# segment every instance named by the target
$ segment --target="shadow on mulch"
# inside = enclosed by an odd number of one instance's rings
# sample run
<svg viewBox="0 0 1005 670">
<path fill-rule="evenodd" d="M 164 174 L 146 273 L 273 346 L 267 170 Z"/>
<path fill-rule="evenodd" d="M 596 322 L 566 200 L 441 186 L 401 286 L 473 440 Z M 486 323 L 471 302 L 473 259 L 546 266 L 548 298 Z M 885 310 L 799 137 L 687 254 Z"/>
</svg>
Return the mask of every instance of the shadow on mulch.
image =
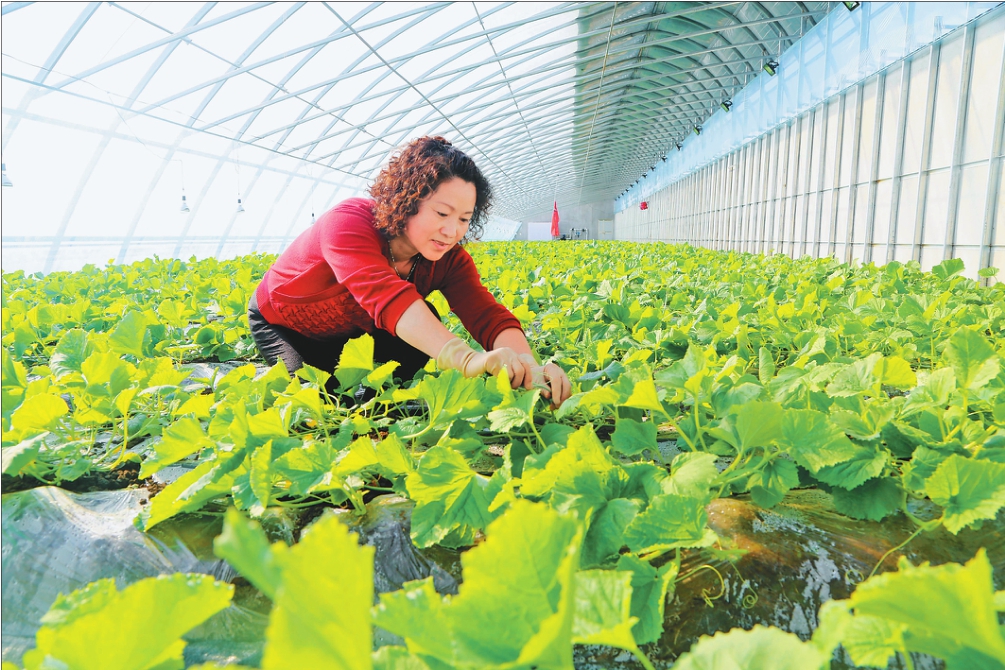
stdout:
<svg viewBox="0 0 1005 670">
<path fill-rule="evenodd" d="M 0 475 L 0 491 L 4 494 L 27 490 L 43 486 L 55 485 L 65 490 L 77 493 L 87 493 L 92 492 L 124 489 L 134 485 L 142 485 L 147 482 L 154 483 L 149 480 L 140 480 L 138 476 L 140 469 L 140 464 L 132 462 L 126 462 L 112 471 L 95 471 L 89 472 L 72 481 L 48 482 L 29 476 L 20 476 Z"/>
</svg>

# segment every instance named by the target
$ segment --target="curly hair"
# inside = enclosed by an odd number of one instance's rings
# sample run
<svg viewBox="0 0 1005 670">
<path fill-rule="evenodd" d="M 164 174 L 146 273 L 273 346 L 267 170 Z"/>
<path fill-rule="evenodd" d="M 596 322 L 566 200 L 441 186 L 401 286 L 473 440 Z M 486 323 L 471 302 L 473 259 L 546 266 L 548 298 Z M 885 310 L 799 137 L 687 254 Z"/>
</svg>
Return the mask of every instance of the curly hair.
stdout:
<svg viewBox="0 0 1005 670">
<path fill-rule="evenodd" d="M 475 206 L 464 241 L 477 240 L 481 235 L 492 199 L 491 187 L 472 159 L 441 136 L 424 136 L 410 142 L 393 156 L 386 167 L 382 169 L 369 191 L 375 202 L 375 227 L 388 239 L 401 235 L 409 218 L 417 213 L 420 201 L 434 192 L 443 182 L 456 177 L 474 185 L 476 189 Z"/>
</svg>

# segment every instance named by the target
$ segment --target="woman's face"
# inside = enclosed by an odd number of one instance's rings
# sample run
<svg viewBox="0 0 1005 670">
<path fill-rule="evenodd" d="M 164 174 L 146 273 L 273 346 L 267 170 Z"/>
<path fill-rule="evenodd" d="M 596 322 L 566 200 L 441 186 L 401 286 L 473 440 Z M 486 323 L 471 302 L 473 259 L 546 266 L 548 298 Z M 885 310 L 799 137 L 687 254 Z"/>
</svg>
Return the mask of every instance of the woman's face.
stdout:
<svg viewBox="0 0 1005 670">
<path fill-rule="evenodd" d="M 437 261 L 457 243 L 462 239 L 468 230 L 471 218 L 474 212 L 476 200 L 476 189 L 473 183 L 454 177 L 442 183 L 432 194 L 420 201 L 418 212 L 407 220 L 401 240 L 407 246 L 405 250 L 408 255 L 420 254 L 429 261 Z"/>
</svg>

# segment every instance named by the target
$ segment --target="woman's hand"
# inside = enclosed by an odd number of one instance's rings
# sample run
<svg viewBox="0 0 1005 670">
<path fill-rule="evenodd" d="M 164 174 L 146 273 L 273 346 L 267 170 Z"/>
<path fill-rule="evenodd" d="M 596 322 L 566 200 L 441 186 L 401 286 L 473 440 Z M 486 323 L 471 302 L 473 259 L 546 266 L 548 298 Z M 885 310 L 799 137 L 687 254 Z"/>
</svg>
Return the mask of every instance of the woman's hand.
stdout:
<svg viewBox="0 0 1005 670">
<path fill-rule="evenodd" d="M 504 366 L 507 370 L 512 388 L 540 388 L 543 397 L 550 399 L 552 408 L 556 409 L 571 396 L 571 384 L 565 372 L 554 362 L 540 367 L 533 355 L 526 353 L 518 354 L 513 348 L 502 346 L 487 352 L 477 352 L 459 338 L 455 337 L 445 343 L 436 358 L 437 365 L 441 370 L 450 369 L 457 369 L 466 377 L 473 377 L 485 373 L 497 376 Z"/>
<path fill-rule="evenodd" d="M 521 354 L 520 358 L 531 368 L 530 384 L 524 384 L 525 388 L 540 388 L 543 397 L 551 400 L 551 409 L 556 409 L 571 396 L 571 384 L 565 372 L 556 364 L 552 362 L 542 366 L 538 365 L 533 356 L 529 354 Z"/>
<path fill-rule="evenodd" d="M 512 388 L 523 386 L 531 389 L 532 381 L 531 366 L 513 350 L 507 347 L 502 347 L 486 352 L 476 352 L 459 338 L 455 337 L 444 344 L 436 360 L 439 369 L 457 369 L 466 377 L 473 377 L 485 373 L 496 375 L 505 367 L 508 373 Z"/>
</svg>

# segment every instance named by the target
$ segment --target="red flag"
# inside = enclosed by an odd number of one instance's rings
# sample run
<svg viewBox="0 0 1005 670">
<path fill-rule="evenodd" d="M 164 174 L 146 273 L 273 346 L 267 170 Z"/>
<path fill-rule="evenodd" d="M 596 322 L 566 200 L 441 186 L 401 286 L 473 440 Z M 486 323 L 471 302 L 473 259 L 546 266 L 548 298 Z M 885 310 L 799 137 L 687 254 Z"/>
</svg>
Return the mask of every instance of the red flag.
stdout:
<svg viewBox="0 0 1005 670">
<path fill-rule="evenodd" d="M 559 226 L 559 213 L 557 207 L 557 201 L 555 201 L 554 206 L 551 225 L 551 236 L 555 238 L 559 237 L 560 233 Z"/>
</svg>

